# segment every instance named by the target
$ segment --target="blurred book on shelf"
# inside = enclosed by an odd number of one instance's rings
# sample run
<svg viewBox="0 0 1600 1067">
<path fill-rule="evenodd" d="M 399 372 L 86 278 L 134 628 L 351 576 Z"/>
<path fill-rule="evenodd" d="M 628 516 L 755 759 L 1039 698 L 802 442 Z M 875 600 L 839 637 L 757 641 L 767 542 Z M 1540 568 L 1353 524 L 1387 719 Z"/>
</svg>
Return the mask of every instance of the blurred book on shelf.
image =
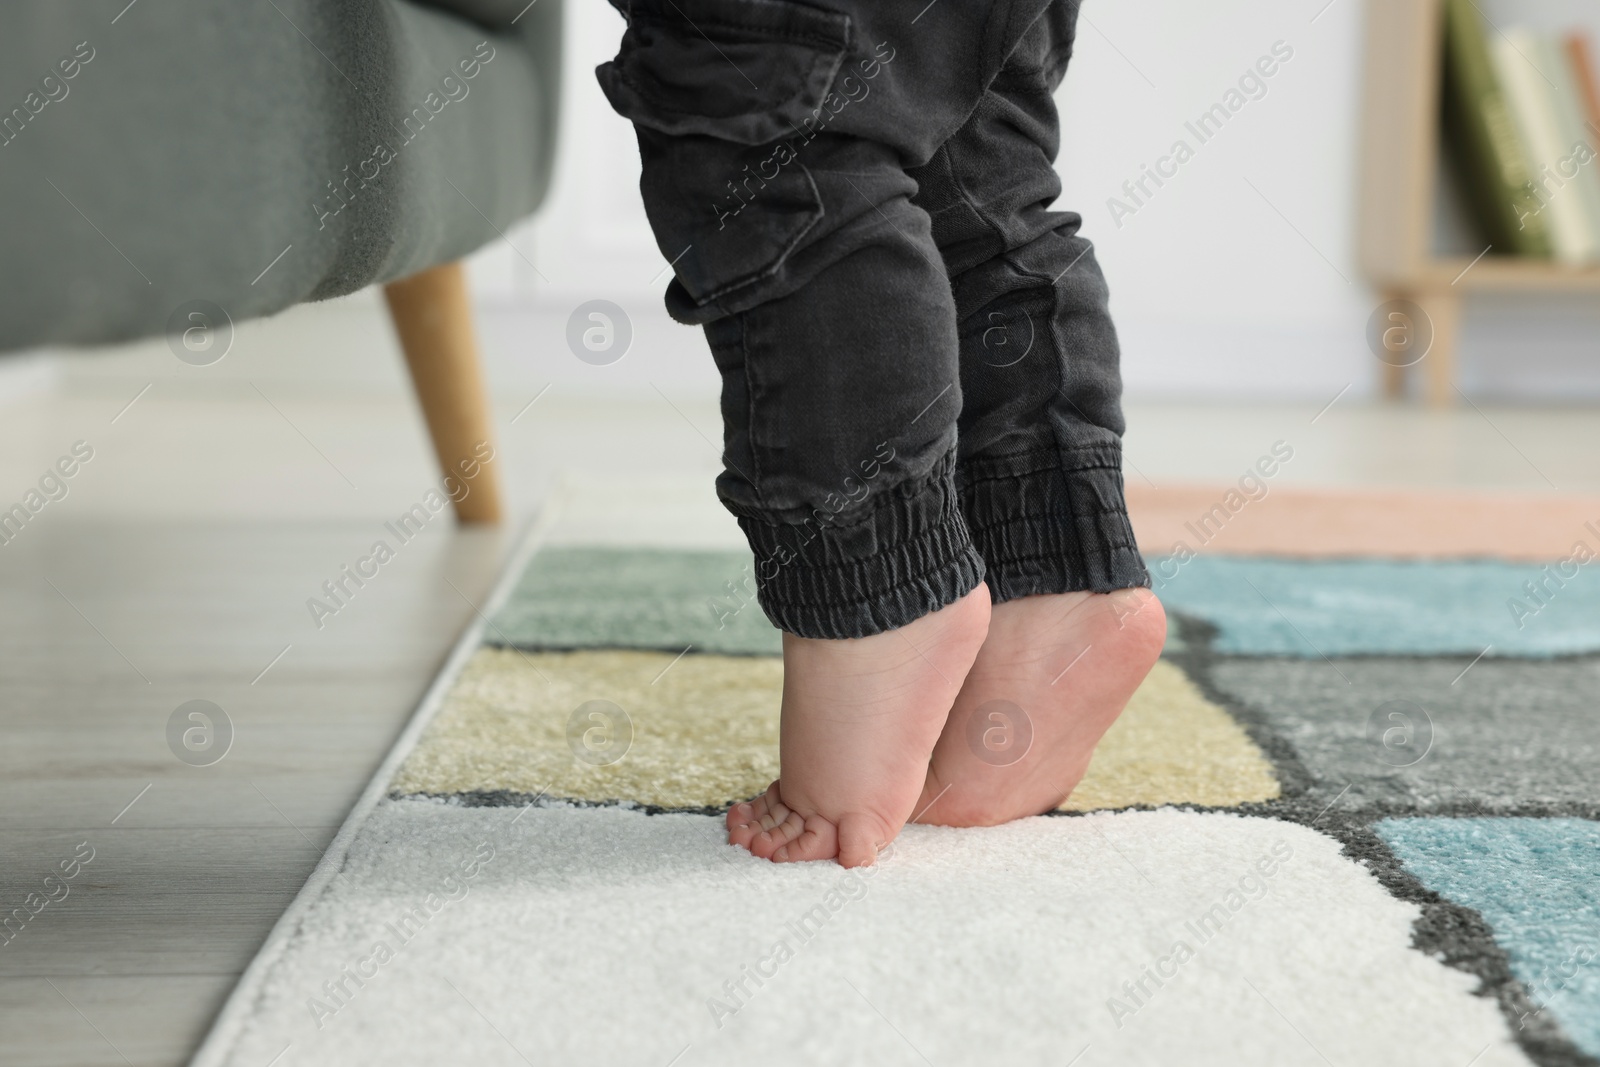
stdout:
<svg viewBox="0 0 1600 1067">
<path fill-rule="evenodd" d="M 1445 0 L 1442 115 L 1446 144 L 1459 174 L 1472 215 L 1492 253 L 1553 261 L 1563 266 L 1582 267 L 1600 263 L 1600 81 L 1588 35 L 1576 30 L 1555 36 L 1520 26 L 1490 28 L 1472 0 Z"/>
</svg>

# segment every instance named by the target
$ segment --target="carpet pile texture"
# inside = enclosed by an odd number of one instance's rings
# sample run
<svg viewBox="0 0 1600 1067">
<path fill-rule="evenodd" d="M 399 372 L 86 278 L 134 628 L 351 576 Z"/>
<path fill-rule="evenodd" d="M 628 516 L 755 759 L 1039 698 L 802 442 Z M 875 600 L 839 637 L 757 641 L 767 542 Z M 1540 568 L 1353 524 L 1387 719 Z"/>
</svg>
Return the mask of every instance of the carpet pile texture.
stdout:
<svg viewBox="0 0 1600 1067">
<path fill-rule="evenodd" d="M 545 548 L 508 581 L 236 993 L 196 1062 L 202 1067 L 365 1063 L 780 1064 L 1291 1064 L 1600 1065 L 1600 582 L 1583 568 L 1519 619 L 1508 606 L 1546 571 L 1532 560 L 1225 556 L 1151 559 L 1175 631 L 1164 655 L 1060 811 L 983 831 L 910 826 L 874 869 L 767 864 L 725 844 L 719 813 L 775 778 L 782 673 L 777 635 L 754 602 L 744 553 L 641 548 Z"/>
</svg>

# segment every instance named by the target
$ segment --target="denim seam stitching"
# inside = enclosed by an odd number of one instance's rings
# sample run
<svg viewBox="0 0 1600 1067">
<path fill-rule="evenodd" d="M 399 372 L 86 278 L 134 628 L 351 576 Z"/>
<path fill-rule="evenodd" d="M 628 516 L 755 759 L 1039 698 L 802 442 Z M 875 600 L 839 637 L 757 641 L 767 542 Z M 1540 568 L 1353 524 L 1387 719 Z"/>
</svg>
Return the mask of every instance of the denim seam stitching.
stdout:
<svg viewBox="0 0 1600 1067">
<path fill-rule="evenodd" d="M 1007 242 L 1003 231 L 990 215 L 980 209 L 959 175 L 954 156 L 956 150 L 950 148 L 959 135 L 959 131 L 945 142 L 944 148 L 950 179 L 958 195 L 967 206 L 995 236 L 1004 255 Z M 986 86 L 972 112 L 963 123 L 963 127 L 976 116 L 990 92 L 990 88 Z M 959 316 L 957 321 L 964 321 L 965 316 Z"/>
<path fill-rule="evenodd" d="M 826 210 L 821 194 L 808 168 L 796 161 L 795 166 L 798 172 L 805 177 L 815 208 L 809 219 L 779 251 L 773 260 L 759 269 L 748 273 L 727 283 L 696 301 L 697 306 L 704 307 L 717 303 L 730 294 L 767 280 L 782 270 L 787 261 L 798 245 L 825 216 Z"/>
<path fill-rule="evenodd" d="M 740 352 L 746 391 L 746 437 L 751 459 L 753 487 L 758 505 L 765 509 L 766 503 L 762 484 L 761 463 L 754 430 L 756 425 L 756 393 L 751 375 L 751 361 L 748 346 L 747 322 L 749 313 L 738 315 Z"/>
<path fill-rule="evenodd" d="M 1062 295 L 1059 286 L 1060 276 L 1047 282 L 1051 295 L 1049 329 L 1054 351 L 1057 381 L 1056 395 L 1066 402 L 1084 422 L 1088 419 L 1067 394 L 1067 349 L 1056 325 L 1062 308 Z M 1086 574 L 1089 570 L 1084 545 L 1075 541 L 1070 560 L 1065 562 L 1073 572 Z M 1074 513 L 1072 486 L 1066 472 L 1057 468 L 1056 476 L 1069 513 Z M 1067 446 L 1056 420 L 1046 419 L 1057 453 L 1063 452 Z M 1024 275 L 1044 280 L 1042 273 L 1035 273 L 1008 256 L 1008 263 Z"/>
</svg>

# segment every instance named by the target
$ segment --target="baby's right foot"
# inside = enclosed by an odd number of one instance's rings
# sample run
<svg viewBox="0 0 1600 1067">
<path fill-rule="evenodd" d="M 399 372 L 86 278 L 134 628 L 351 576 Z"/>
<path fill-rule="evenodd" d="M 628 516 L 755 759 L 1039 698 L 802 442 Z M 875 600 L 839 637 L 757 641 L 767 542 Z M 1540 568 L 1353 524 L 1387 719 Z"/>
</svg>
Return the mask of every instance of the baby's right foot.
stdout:
<svg viewBox="0 0 1600 1067">
<path fill-rule="evenodd" d="M 784 633 L 784 681 L 780 741 L 781 776 L 762 797 L 734 806 L 726 816 L 730 840 L 762 858 L 783 862 L 836 858 L 845 867 L 869 865 L 912 816 L 927 774 L 929 757 L 988 629 L 989 605 L 988 588 L 981 584 L 962 599 L 899 629 L 852 640 L 808 640 Z"/>
<path fill-rule="evenodd" d="M 1096 745 L 1156 662 L 1165 640 L 1166 622 L 1161 604 L 1148 589 L 1134 588 L 1103 594 L 1079 592 L 1023 597 L 995 606 L 987 639 L 963 685 L 950 720 L 934 751 L 923 798 L 918 805 L 919 822 L 956 826 L 989 826 L 1057 808 L 1084 775 Z"/>
</svg>

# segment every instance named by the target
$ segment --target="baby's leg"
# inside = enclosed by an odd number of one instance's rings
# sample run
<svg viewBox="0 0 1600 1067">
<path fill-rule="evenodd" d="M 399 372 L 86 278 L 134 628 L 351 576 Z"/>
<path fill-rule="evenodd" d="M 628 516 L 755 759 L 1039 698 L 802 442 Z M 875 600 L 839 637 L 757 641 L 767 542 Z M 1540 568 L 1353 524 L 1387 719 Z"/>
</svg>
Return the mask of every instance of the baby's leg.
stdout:
<svg viewBox="0 0 1600 1067">
<path fill-rule="evenodd" d="M 931 751 L 988 626 L 988 597 L 956 489 L 956 420 L 962 404 L 956 308 L 927 213 L 911 201 L 918 188 L 904 168 L 924 162 L 967 118 L 1005 55 L 1045 0 L 966 0 L 929 9 L 915 26 L 916 10 L 862 0 L 830 0 L 826 9 L 790 0 L 633 0 L 622 50 L 599 74 L 612 105 L 636 123 L 643 165 L 642 192 L 662 253 L 675 264 L 666 304 L 679 321 L 703 324 L 723 381 L 724 451 L 718 494 L 740 522 L 754 552 L 760 605 L 786 636 L 780 779 L 766 795 L 729 813 L 730 839 L 776 861 L 837 858 L 847 865 L 868 863 L 914 813 Z"/>
<path fill-rule="evenodd" d="M 1149 583 L 1126 515 L 1121 478 L 1119 353 L 1102 276 L 1076 214 L 1046 210 L 1062 190 L 1053 165 L 1060 136 L 1052 94 L 1066 68 L 1077 4 L 1057 1 L 1029 30 L 970 118 L 927 165 L 914 171 L 951 279 L 960 323 L 963 405 L 957 479 L 971 535 L 984 561 L 994 605 L 990 631 L 935 751 L 920 821 L 962 825 L 996 823 L 1054 808 L 1079 781 L 1097 743 L 1158 657 L 1166 628 L 1161 606 L 1144 586 Z"/>
</svg>

